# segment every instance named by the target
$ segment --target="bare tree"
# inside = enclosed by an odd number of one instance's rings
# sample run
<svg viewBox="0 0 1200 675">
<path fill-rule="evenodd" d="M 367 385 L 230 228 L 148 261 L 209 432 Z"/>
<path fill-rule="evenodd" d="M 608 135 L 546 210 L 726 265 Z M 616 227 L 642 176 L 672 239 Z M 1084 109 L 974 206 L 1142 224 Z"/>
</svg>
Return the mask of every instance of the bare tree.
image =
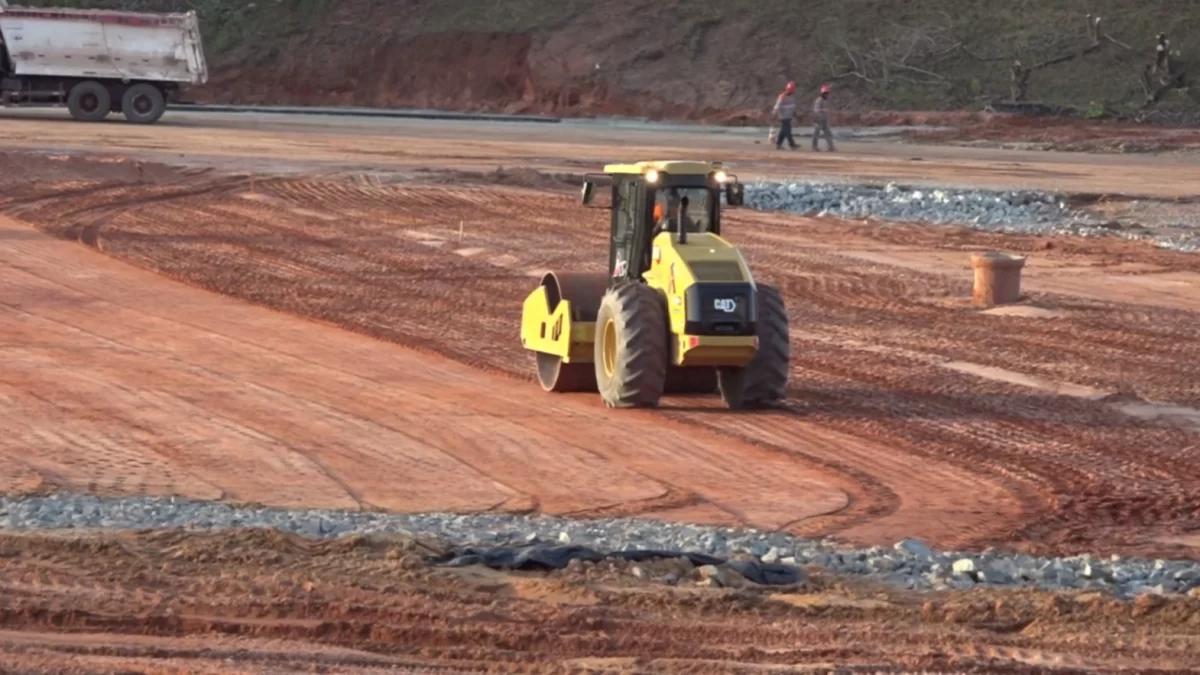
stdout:
<svg viewBox="0 0 1200 675">
<path fill-rule="evenodd" d="M 1170 73 L 1170 62 L 1169 39 L 1165 33 L 1157 34 L 1156 55 L 1154 66 L 1152 72 L 1157 73 L 1159 72 Z"/>
<path fill-rule="evenodd" d="M 830 79 L 856 79 L 864 83 L 878 95 L 886 97 L 889 88 L 898 83 L 932 86 L 946 85 L 950 82 L 947 77 L 935 71 L 932 66 L 947 53 L 958 47 L 957 43 L 952 39 L 948 27 L 908 26 L 892 23 L 882 27 L 864 40 L 852 44 L 841 38 L 831 39 L 831 48 L 820 52 L 828 66 Z"/>
<path fill-rule="evenodd" d="M 1155 54 L 1153 63 L 1145 65 L 1139 77 L 1145 93 L 1145 100 L 1144 107 L 1150 107 L 1156 104 L 1171 90 L 1183 88 L 1186 83 L 1185 70 L 1182 63 L 1172 58 L 1169 37 L 1164 33 L 1159 33 L 1156 37 Z"/>
<path fill-rule="evenodd" d="M 1010 96 L 1013 102 L 1023 102 L 1027 100 L 1028 88 L 1028 83 L 1032 70 L 1024 67 L 1020 60 L 1015 60 L 1010 70 L 1011 78 Z"/>
<path fill-rule="evenodd" d="M 1035 72 L 1075 60 L 1099 51 L 1108 45 L 1113 45 L 1129 50 L 1133 49 L 1106 33 L 1101 24 L 1102 18 L 1088 13 L 1085 18 L 1088 43 L 1083 47 L 1024 66 L 1018 58 L 1010 69 L 1010 95 L 1013 102 L 1025 102 L 1028 98 L 1030 76 Z"/>
</svg>

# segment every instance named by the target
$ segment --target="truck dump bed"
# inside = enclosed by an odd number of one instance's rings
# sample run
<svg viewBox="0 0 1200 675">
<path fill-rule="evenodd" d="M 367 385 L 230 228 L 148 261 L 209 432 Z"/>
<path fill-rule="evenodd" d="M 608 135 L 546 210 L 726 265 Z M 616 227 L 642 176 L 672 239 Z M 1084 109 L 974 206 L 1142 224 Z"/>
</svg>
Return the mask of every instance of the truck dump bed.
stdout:
<svg viewBox="0 0 1200 675">
<path fill-rule="evenodd" d="M 44 76 L 61 78 L 137 80 L 197 84 L 206 83 L 208 75 L 200 38 L 199 25 L 195 12 L 159 14 L 121 11 L 5 6 L 0 2 L 0 29 L 10 60 L 13 74 L 20 76 Z"/>
</svg>

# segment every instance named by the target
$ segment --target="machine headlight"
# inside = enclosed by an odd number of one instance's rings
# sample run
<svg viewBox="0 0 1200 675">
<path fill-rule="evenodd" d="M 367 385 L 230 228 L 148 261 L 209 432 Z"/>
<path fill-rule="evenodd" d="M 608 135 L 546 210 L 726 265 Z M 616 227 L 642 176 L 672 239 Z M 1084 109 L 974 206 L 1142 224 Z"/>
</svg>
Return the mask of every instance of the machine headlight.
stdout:
<svg viewBox="0 0 1200 675">
<path fill-rule="evenodd" d="M 652 184 L 657 182 L 659 177 L 659 172 L 653 169 L 649 169 L 645 175 L 645 179 L 647 182 Z"/>
<path fill-rule="evenodd" d="M 714 177 L 717 182 L 723 184 L 727 181 L 727 174 L 723 170 L 719 170 L 714 173 Z"/>
</svg>

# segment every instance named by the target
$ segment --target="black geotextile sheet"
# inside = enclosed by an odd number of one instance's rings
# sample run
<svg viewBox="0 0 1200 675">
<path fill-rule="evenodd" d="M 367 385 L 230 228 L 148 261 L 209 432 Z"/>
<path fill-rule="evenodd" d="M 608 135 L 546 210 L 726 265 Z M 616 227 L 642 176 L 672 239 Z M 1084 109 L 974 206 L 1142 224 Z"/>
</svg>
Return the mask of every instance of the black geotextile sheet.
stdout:
<svg viewBox="0 0 1200 675">
<path fill-rule="evenodd" d="M 611 559 L 639 562 L 656 559 L 686 558 L 695 566 L 724 566 L 737 572 L 750 581 L 763 585 L 791 585 L 803 580 L 803 573 L 796 566 L 768 563 L 747 559 L 725 559 L 700 553 L 658 550 L 628 550 L 604 553 L 583 546 L 532 543 L 518 546 L 465 547 L 452 550 L 440 563 L 449 566 L 481 565 L 498 570 L 541 570 L 564 569 L 573 560 L 596 562 Z"/>
</svg>

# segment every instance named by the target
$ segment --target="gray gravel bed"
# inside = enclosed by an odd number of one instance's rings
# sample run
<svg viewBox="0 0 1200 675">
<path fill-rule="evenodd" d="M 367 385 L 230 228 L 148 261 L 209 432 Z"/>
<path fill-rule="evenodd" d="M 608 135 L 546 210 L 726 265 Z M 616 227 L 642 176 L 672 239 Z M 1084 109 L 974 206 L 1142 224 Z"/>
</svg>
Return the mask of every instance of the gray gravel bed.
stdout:
<svg viewBox="0 0 1200 675">
<path fill-rule="evenodd" d="M 882 186 L 804 181 L 760 181 L 746 185 L 745 202 L 748 207 L 763 211 L 781 211 L 804 215 L 945 225 L 956 225 L 984 231 L 1040 235 L 1109 236 L 1152 241 L 1159 247 L 1188 252 L 1200 251 L 1200 228 L 1181 222 L 1166 233 L 1135 226 L 1129 227 L 1070 206 L 1063 195 L 1027 190 L 1002 191 L 917 188 L 891 183 Z"/>
<path fill-rule="evenodd" d="M 35 497 L 0 497 L 0 529 L 17 530 L 192 528 L 213 529 L 264 527 L 319 538 L 403 531 L 437 538 L 453 545 L 497 546 L 539 541 L 584 545 L 602 551 L 657 549 L 704 553 L 723 557 L 741 553 L 752 555 L 764 562 L 823 567 L 835 573 L 868 577 L 913 590 L 965 589 L 975 587 L 1033 587 L 1050 590 L 1097 589 L 1125 597 L 1147 594 L 1200 594 L 1200 561 L 1124 559 L 1117 556 L 1049 558 L 989 551 L 974 553 L 934 550 L 919 541 L 906 540 L 889 547 L 847 548 L 828 540 L 808 540 L 781 533 L 626 519 L 576 520 L 543 516 L 424 514 L 407 515 L 335 510 L 292 510 L 170 498 L 104 498 L 70 493 Z"/>
</svg>

